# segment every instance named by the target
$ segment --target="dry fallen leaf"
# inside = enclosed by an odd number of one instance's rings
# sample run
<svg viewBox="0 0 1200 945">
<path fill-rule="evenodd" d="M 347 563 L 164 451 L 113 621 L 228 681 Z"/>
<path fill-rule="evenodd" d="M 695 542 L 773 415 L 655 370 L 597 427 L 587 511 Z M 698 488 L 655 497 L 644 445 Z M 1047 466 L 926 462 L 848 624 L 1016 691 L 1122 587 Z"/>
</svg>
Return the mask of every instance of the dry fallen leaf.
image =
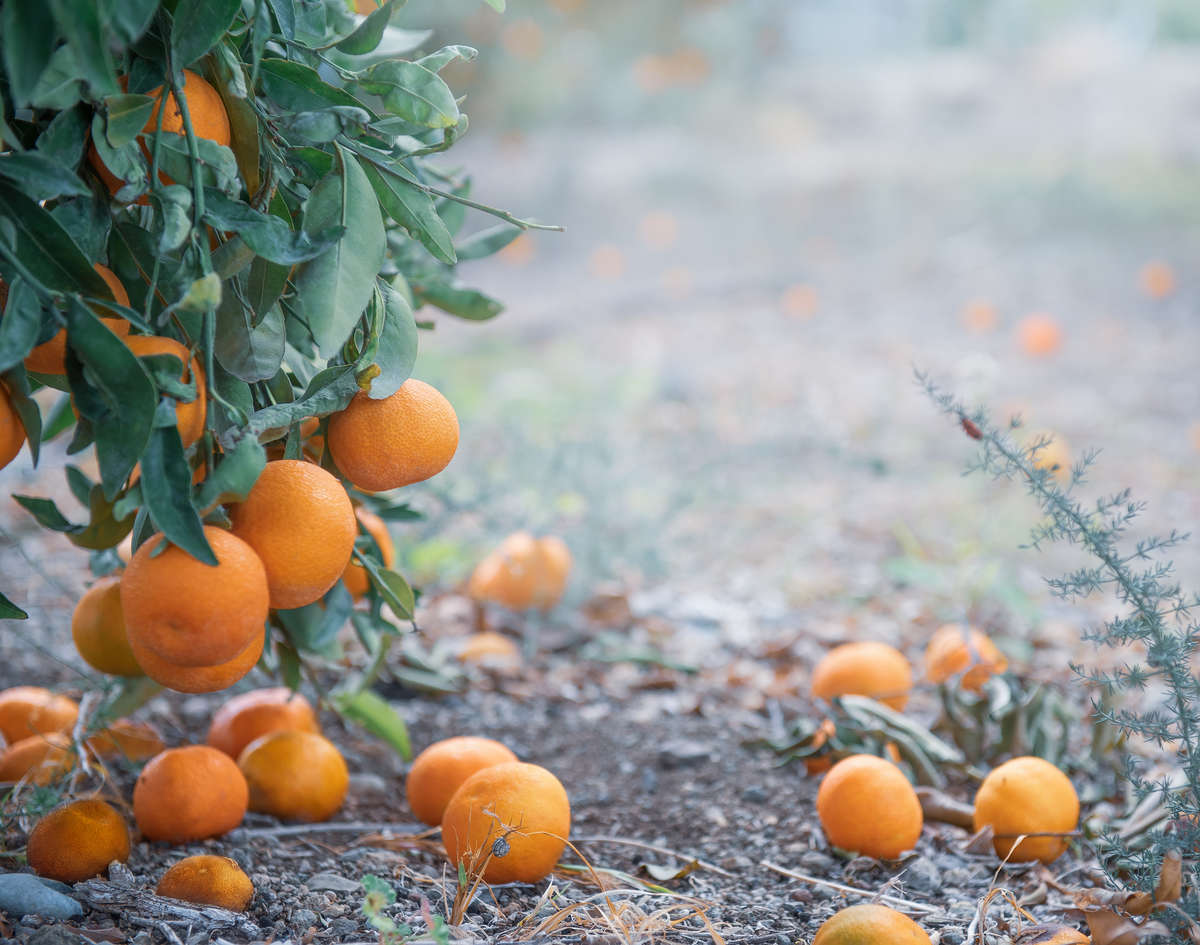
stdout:
<svg viewBox="0 0 1200 945">
<path fill-rule="evenodd" d="M 994 853 L 994 831 L 991 825 L 986 825 L 969 838 L 964 847 L 965 852 L 976 855 L 986 855 Z"/>
<path fill-rule="evenodd" d="M 1078 930 L 1072 927 L 1058 924 L 1039 924 L 1025 927 L 1013 939 L 1014 945 L 1088 945 L 1089 941 L 1088 937 Z"/>
<path fill-rule="evenodd" d="M 974 809 L 972 805 L 962 802 L 935 788 L 927 786 L 919 786 L 916 791 L 926 822 L 939 822 L 951 824 L 969 830 L 973 828 Z"/>
<path fill-rule="evenodd" d="M 1154 893 L 1154 903 L 1160 903 L 1176 902 L 1180 897 L 1182 892 L 1182 853 L 1177 849 L 1172 849 L 1165 854 L 1161 865 L 1159 878 Z"/>
<path fill-rule="evenodd" d="M 1130 918 L 1120 914 L 1115 908 L 1085 910 L 1085 917 L 1089 926 L 1093 945 L 1138 945 L 1144 938 L 1157 937 L 1170 937 L 1171 932 L 1163 923 L 1153 920 L 1137 924 Z"/>
</svg>

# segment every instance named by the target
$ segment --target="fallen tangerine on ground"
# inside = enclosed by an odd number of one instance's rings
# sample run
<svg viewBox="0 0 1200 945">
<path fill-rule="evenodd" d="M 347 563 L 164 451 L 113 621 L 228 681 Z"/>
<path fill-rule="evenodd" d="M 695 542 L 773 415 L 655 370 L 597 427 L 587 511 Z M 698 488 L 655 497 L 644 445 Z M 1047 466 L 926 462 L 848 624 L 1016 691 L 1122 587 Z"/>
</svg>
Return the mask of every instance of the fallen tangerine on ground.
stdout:
<svg viewBox="0 0 1200 945">
<path fill-rule="evenodd" d="M 379 549 L 384 567 L 391 568 L 395 560 L 395 547 L 385 522 L 378 515 L 360 506 L 354 510 L 359 524 L 372 538 Z M 355 599 L 361 599 L 366 593 L 370 583 L 366 569 L 355 560 L 352 556 L 342 575 L 342 581 Z"/>
<path fill-rule="evenodd" d="M 1031 458 L 1032 465 L 1037 469 L 1045 470 L 1062 482 L 1071 477 L 1071 456 L 1069 447 L 1062 437 L 1046 431 L 1036 431 L 1027 436 L 1026 443 L 1030 445 L 1041 440 L 1048 441 Z"/>
<path fill-rule="evenodd" d="M 40 876 L 66 883 L 75 883 L 105 874 L 111 861 L 127 862 L 130 854 L 130 839 L 127 825 L 118 811 L 105 801 L 94 798 L 74 801 L 53 809 L 36 824 L 28 839 L 27 856 L 30 867 Z"/>
<path fill-rule="evenodd" d="M 472 635 L 466 639 L 457 653 L 457 658 L 461 663 L 482 665 L 486 667 L 503 668 L 516 666 L 522 661 L 519 647 L 509 637 L 494 631 L 486 631 Z"/>
<path fill-rule="evenodd" d="M 232 697 L 214 713 L 206 738 L 208 745 L 221 751 L 236 760 L 248 744 L 270 732 L 289 730 L 319 733 L 320 729 L 317 718 L 309 701 L 301 694 L 284 687 L 252 690 Z"/>
<path fill-rule="evenodd" d="M 64 733 L 52 732 L 45 735 L 33 735 L 10 744 L 0 756 L 0 782 L 14 782 L 24 779 L 35 785 L 44 786 L 59 780 L 69 774 L 76 765 L 77 755 L 71 740 Z"/>
<path fill-rule="evenodd" d="M 912 685 L 912 670 L 908 659 L 896 648 L 882 642 L 860 641 L 843 644 L 833 648 L 819 661 L 813 672 L 811 690 L 813 696 L 828 701 L 839 695 L 863 695 L 877 700 L 900 712 L 906 704 Z"/>
<path fill-rule="evenodd" d="M 1143 292 L 1152 299 L 1161 300 L 1171 295 L 1175 291 L 1176 283 L 1175 273 L 1168 263 L 1157 260 L 1148 262 L 1142 267 L 1139 273 L 1139 284 Z"/>
<path fill-rule="evenodd" d="M 154 726 L 146 722 L 119 719 L 86 740 L 86 746 L 93 754 L 102 759 L 123 759 L 127 761 L 136 762 L 147 760 L 165 750 L 166 745 L 161 735 Z"/>
<path fill-rule="evenodd" d="M 441 824 L 446 807 L 456 791 L 472 774 L 492 765 L 518 761 L 517 756 L 502 743 L 489 738 L 473 736 L 459 736 L 442 740 L 429 746 L 416 757 L 406 779 L 405 788 L 408 802 L 415 815 L 424 823 L 433 826 Z"/>
<path fill-rule="evenodd" d="M 120 579 L 116 577 L 101 578 L 83 594 L 73 613 L 71 624 L 73 637 L 77 650 L 86 663 L 103 673 L 130 677 L 143 675 L 142 669 L 135 658 L 129 644 L 121 602 Z"/>
<path fill-rule="evenodd" d="M 300 731 L 277 731 L 262 736 L 249 744 L 239 756 L 238 763 L 249 787 L 251 811 L 273 815 L 281 819 L 308 822 L 323 822 L 333 816 L 343 803 L 349 783 L 348 771 L 342 755 L 333 743 L 319 734 Z"/>
<path fill-rule="evenodd" d="M 242 679 L 255 667 L 262 655 L 265 644 L 265 630 L 260 630 L 242 652 L 229 661 L 212 666 L 180 666 L 163 659 L 131 638 L 131 647 L 146 676 L 171 690 L 187 693 L 203 693 L 219 691 L 225 689 Z"/>
<path fill-rule="evenodd" d="M 233 534 L 247 543 L 258 554 L 265 569 L 272 608 L 291 610 L 317 601 L 339 580 L 350 559 L 357 531 L 354 509 L 344 487 L 331 473 L 312 463 L 299 460 L 268 461 L 245 500 L 229 508 Z"/>
<path fill-rule="evenodd" d="M 246 542 L 226 530 L 206 525 L 203 532 L 218 561 L 216 566 L 205 564 L 174 545 L 154 556 L 163 537 L 156 534 L 139 547 L 121 579 L 121 598 L 131 650 L 146 674 L 158 680 L 150 662 L 140 656 L 143 649 L 169 664 L 183 667 L 214 666 L 234 660 L 262 636 L 269 607 L 267 575 L 260 557 Z"/>
<path fill-rule="evenodd" d="M 866 903 L 847 907 L 836 913 L 823 923 L 813 940 L 812 945 L 930 945 L 930 937 L 912 919 L 889 907 L 874 903 Z"/>
<path fill-rule="evenodd" d="M 550 610 L 560 601 L 567 586 L 572 565 L 572 558 L 569 548 L 563 540 L 556 536 L 546 536 L 537 541 L 537 564 L 535 590 L 533 604 L 537 609 Z"/>
<path fill-rule="evenodd" d="M 231 143 L 231 130 L 228 116 L 217 90 L 197 73 L 184 68 L 183 94 L 186 98 L 190 117 L 195 135 L 228 147 Z M 124 181 L 111 172 L 101 159 L 93 144 L 89 143 L 88 160 L 113 196 L 124 185 Z M 162 132 L 184 135 L 185 131 L 181 112 L 173 94 L 168 92 L 166 96 L 166 109 L 162 119 Z M 158 126 L 162 86 L 145 93 L 155 99 L 153 110 L 141 134 L 153 134 Z M 160 171 L 159 180 L 165 184 L 173 183 L 172 179 Z M 143 140 L 141 147 L 148 160 L 150 156 L 149 148 Z M 145 194 L 135 201 L 143 206 L 149 203 Z M 121 77 L 122 88 L 127 87 L 127 77 Z"/>
<path fill-rule="evenodd" d="M 23 425 L 14 407 L 9 393 L 4 384 L 0 382 L 0 469 L 4 468 L 15 459 L 26 439 Z"/>
<path fill-rule="evenodd" d="M 960 686 L 967 691 L 978 692 L 982 686 L 992 675 L 1004 672 L 1008 666 L 1007 659 L 990 638 L 974 627 L 965 627 L 961 624 L 949 623 L 938 628 L 928 642 L 925 653 L 926 676 L 932 682 L 940 684 L 961 673 Z"/>
<path fill-rule="evenodd" d="M 197 841 L 226 834 L 241 823 L 247 810 L 248 792 L 246 781 L 238 767 L 227 755 L 209 746 L 189 745 L 164 751 L 150 760 L 142 770 L 133 790 L 133 809 L 138 828 L 147 839 L 177 844 Z"/>
<path fill-rule="evenodd" d="M 494 602 L 515 611 L 527 610 L 533 605 L 537 584 L 537 542 L 529 532 L 520 531 L 510 535 L 476 567 L 468 583 L 468 593 L 476 600 Z"/>
<path fill-rule="evenodd" d="M 33 735 L 67 731 L 73 727 L 78 716 L 78 705 L 74 700 L 38 686 L 16 686 L 0 692 L 0 733 L 6 743 L 10 744 Z"/>
<path fill-rule="evenodd" d="M 1063 332 L 1058 322 L 1050 316 L 1042 313 L 1036 313 L 1023 318 L 1017 327 L 1017 337 L 1018 345 L 1024 353 L 1032 357 L 1044 357 L 1056 354 L 1063 344 Z"/>
<path fill-rule="evenodd" d="M 178 430 L 185 449 L 197 442 L 204 433 L 207 408 L 207 396 L 205 374 L 197 358 L 193 357 L 185 346 L 171 338 L 148 335 L 130 335 L 123 340 L 136 357 L 170 355 L 178 359 L 182 365 L 179 380 L 183 383 L 195 383 L 196 397 L 190 402 L 176 401 L 175 408 Z"/>
<path fill-rule="evenodd" d="M 999 319 L 995 307 L 986 301 L 975 300 L 968 303 L 964 308 L 962 316 L 963 322 L 966 328 L 973 333 L 980 334 L 992 331 L 997 327 Z"/>
<path fill-rule="evenodd" d="M 450 861 L 471 874 L 491 855 L 482 871 L 483 880 L 490 884 L 513 882 L 538 882 L 553 870 L 565 847 L 571 821 L 569 798 L 561 782 L 544 767 L 520 762 L 509 762 L 486 767 L 468 778 L 455 793 L 446 808 L 441 825 L 442 840 Z"/>
<path fill-rule="evenodd" d="M 390 397 L 372 400 L 366 392 L 359 392 L 345 409 L 330 416 L 327 427 L 327 445 L 338 468 L 355 486 L 369 492 L 385 491 L 426 480 L 442 471 L 455 455 L 459 439 L 459 423 L 452 405 L 435 387 L 410 377 Z"/>
<path fill-rule="evenodd" d="M 828 840 L 834 846 L 878 859 L 894 859 L 915 846 L 923 826 L 923 812 L 914 788 L 896 764 L 876 756 L 861 754 L 847 757 L 833 765 L 820 784 L 816 803 L 819 819 Z"/>
<path fill-rule="evenodd" d="M 1080 806 L 1075 789 L 1065 774 L 1050 762 L 1034 756 L 1023 756 L 1009 760 L 991 771 L 980 785 L 975 797 L 974 830 L 992 827 L 994 836 L 993 845 L 997 856 L 1010 862 L 1053 861 L 1066 850 L 1067 837 L 1049 836 L 1017 838 L 1024 834 L 1071 833 L 1078 825 Z"/>
<path fill-rule="evenodd" d="M 155 891 L 157 895 L 193 903 L 214 906 L 234 911 L 245 911 L 254 895 L 254 888 L 250 879 L 232 858 L 214 855 L 197 855 L 188 857 L 172 865 L 161 877 Z"/>
</svg>

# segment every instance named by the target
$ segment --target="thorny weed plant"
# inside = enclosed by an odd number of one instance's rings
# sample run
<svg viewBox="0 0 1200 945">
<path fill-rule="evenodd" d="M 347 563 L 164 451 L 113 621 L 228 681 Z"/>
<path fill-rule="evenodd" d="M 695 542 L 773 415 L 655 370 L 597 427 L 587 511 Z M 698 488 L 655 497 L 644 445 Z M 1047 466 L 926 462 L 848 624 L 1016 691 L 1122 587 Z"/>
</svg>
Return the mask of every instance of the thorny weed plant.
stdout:
<svg viewBox="0 0 1200 945">
<path fill-rule="evenodd" d="M 1050 441 L 1042 436 L 1022 447 L 1004 430 L 989 423 L 983 410 L 972 411 L 918 370 L 916 380 L 943 412 L 955 418 L 981 449 L 967 469 L 1023 484 L 1045 515 L 1032 530 L 1030 546 L 1040 551 L 1047 544 L 1064 542 L 1084 550 L 1090 562 L 1046 581 L 1053 595 L 1071 603 L 1102 594 L 1114 596 L 1122 613 L 1082 633 L 1084 641 L 1121 651 L 1124 661 L 1112 670 L 1072 664 L 1072 669 L 1091 691 L 1097 738 L 1108 739 L 1113 732 L 1124 751 L 1124 775 L 1138 804 L 1157 800 L 1167 819 L 1135 838 L 1108 828 L 1099 848 L 1105 870 L 1116 884 L 1143 890 L 1153 889 L 1162 857 L 1172 848 L 1196 849 L 1200 841 L 1200 683 L 1192 668 L 1200 636 L 1200 626 L 1193 615 L 1200 598 L 1175 582 L 1172 562 L 1162 556 L 1189 537 L 1177 531 L 1132 541 L 1128 534 L 1131 524 L 1147 506 L 1125 490 L 1098 498 L 1090 506 L 1077 495 L 1098 452 L 1085 453 L 1061 479 L 1054 470 L 1039 467 L 1038 459 Z M 1179 903 L 1194 918 L 1200 915 L 1200 883 L 1193 882 Z M 1153 746 L 1159 754 L 1153 760 L 1136 754 L 1128 747 L 1132 739 Z M 1011 420 L 1010 429 L 1019 428 L 1019 419 Z"/>
</svg>

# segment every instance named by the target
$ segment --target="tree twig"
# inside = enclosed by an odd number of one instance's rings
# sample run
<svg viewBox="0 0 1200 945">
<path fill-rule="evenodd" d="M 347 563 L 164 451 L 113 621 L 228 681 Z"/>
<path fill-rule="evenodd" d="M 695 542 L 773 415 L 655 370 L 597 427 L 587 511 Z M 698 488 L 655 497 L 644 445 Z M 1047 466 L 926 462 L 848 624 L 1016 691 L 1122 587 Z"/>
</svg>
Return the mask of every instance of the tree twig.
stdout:
<svg viewBox="0 0 1200 945">
<path fill-rule="evenodd" d="M 811 884 L 833 889 L 848 894 L 885 903 L 898 909 L 926 915 L 940 912 L 938 908 L 870 890 L 865 890 L 799 873 L 774 864 L 767 860 L 763 860 L 759 863 L 764 867 L 780 874 Z"/>
</svg>

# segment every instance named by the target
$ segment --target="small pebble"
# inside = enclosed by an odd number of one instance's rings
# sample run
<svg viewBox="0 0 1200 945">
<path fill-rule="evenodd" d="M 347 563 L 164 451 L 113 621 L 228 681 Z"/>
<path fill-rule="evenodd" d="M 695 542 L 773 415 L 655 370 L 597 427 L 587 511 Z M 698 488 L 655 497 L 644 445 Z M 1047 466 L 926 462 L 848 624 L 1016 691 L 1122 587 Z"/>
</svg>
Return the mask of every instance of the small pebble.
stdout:
<svg viewBox="0 0 1200 945">
<path fill-rule="evenodd" d="M 299 909 L 292 912 L 290 919 L 293 926 L 298 929 L 305 930 L 316 925 L 318 918 L 316 913 L 308 909 Z"/>
<path fill-rule="evenodd" d="M 358 881 L 352 880 L 331 871 L 324 871 L 312 875 L 306 882 L 307 887 L 314 891 L 327 891 L 345 893 L 359 893 L 363 891 L 363 887 Z"/>
<path fill-rule="evenodd" d="M 759 804 L 767 803 L 768 797 L 767 791 L 762 786 L 756 785 L 751 785 L 744 789 L 741 794 L 742 799 L 748 803 Z"/>
</svg>

